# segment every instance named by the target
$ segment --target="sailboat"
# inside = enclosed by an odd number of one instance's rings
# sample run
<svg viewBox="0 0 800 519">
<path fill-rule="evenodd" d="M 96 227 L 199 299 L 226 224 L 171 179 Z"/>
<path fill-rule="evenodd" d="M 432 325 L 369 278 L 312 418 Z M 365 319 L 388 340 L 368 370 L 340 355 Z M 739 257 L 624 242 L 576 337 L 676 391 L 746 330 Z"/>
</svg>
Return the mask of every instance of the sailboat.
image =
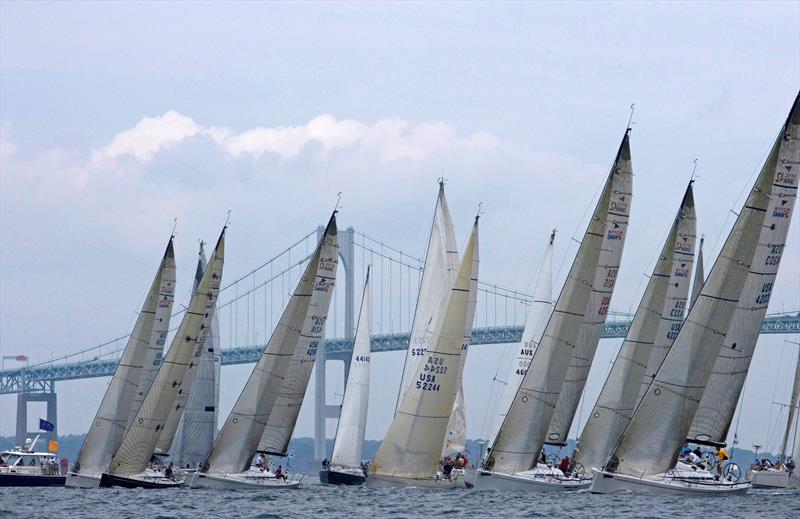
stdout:
<svg viewBox="0 0 800 519">
<path fill-rule="evenodd" d="M 796 470 L 796 461 L 797 455 L 800 451 L 800 423 L 798 419 L 798 406 L 800 406 L 800 349 L 799 347 L 787 420 L 783 435 L 777 464 L 768 468 L 754 467 L 749 474 L 753 487 L 772 488 L 789 488 L 800 489 L 800 474 Z M 794 428 L 794 440 L 791 439 L 791 433 Z"/>
<path fill-rule="evenodd" d="M 534 296 L 527 313 L 525 326 L 520 343 L 509 346 L 513 352 L 513 361 L 506 376 L 496 418 L 489 435 L 489 445 L 494 442 L 531 362 L 534 353 L 539 343 L 552 311 L 553 304 L 552 297 L 552 259 L 556 230 L 553 230 L 549 238 L 534 291 Z"/>
<path fill-rule="evenodd" d="M 404 394 L 391 425 L 370 467 L 366 481 L 367 487 L 385 487 L 410 486 L 441 487 L 454 485 L 455 481 L 447 476 L 441 477 L 437 474 L 441 453 L 457 392 L 458 372 L 468 339 L 465 332 L 473 323 L 467 323 L 471 301 L 476 297 L 472 294 L 477 285 L 479 259 L 478 252 L 478 217 L 476 217 L 457 276 L 437 323 L 421 364 L 417 368 L 413 378 L 413 383 Z"/>
<path fill-rule="evenodd" d="M 101 477 L 100 487 L 120 486 L 131 488 L 160 488 L 178 486 L 182 483 L 147 468 L 167 419 L 180 393 L 192 389 L 181 383 L 198 356 L 204 332 L 209 326 L 220 287 L 224 258 L 225 227 L 221 232 L 213 253 L 211 261 L 205 271 L 195 294 L 192 298 L 171 345 L 164 358 L 139 410 L 125 434 L 108 467 Z"/>
<path fill-rule="evenodd" d="M 175 466 L 185 469 L 198 469 L 210 451 L 217 432 L 217 416 L 219 404 L 220 373 L 219 320 L 215 308 L 211 318 L 211 324 L 204 332 L 196 377 L 192 384 L 182 417 L 175 433 L 172 448 L 164 441 L 164 445 L 157 445 L 157 451 L 169 452 L 169 459 Z M 203 241 L 201 241 L 193 291 L 196 292 L 207 264 Z M 165 440 L 162 434 L 159 443 Z"/>
<path fill-rule="evenodd" d="M 602 468 L 623 433 L 638 402 L 640 389 L 648 371 L 656 372 L 663 358 L 663 355 L 651 355 L 653 349 L 668 351 L 681 327 L 689 293 L 690 274 L 694 258 L 696 231 L 696 221 L 692 182 L 690 182 L 684 196 L 626 336 L 608 376 L 581 434 L 572 462 L 582 473 L 587 468 Z M 650 358 L 657 366 L 649 365 Z"/>
<path fill-rule="evenodd" d="M 155 364 L 155 352 L 162 348 L 168 330 L 175 290 L 175 265 L 173 243 L 174 235 L 170 239 L 146 298 L 119 362 L 79 453 L 77 460 L 66 477 L 65 487 L 94 488 L 99 486 L 102 473 L 106 470 L 114 454 L 119 447 L 128 424 L 130 414 L 138 411 L 138 403 L 134 396 L 143 378 L 143 371 Z"/>
<path fill-rule="evenodd" d="M 300 358 L 304 364 L 312 363 L 319 348 L 333 290 L 338 262 L 337 228 L 335 211 L 329 222 L 263 352 L 199 471 L 194 474 L 191 481 L 191 487 L 220 488 L 296 488 L 301 482 L 277 477 L 270 469 L 259 444 L 280 400 L 286 399 L 290 390 L 297 392 L 304 373 L 296 358 Z M 294 397 L 291 402 L 299 409 L 302 397 L 298 400 Z M 251 465 L 258 452 L 257 466 Z"/>
<path fill-rule="evenodd" d="M 330 463 L 319 474 L 320 482 L 330 484 L 358 485 L 364 483 L 365 475 L 362 466 L 363 446 L 366 426 L 369 396 L 370 364 L 371 311 L 370 306 L 370 270 L 368 266 L 362 297 L 346 384 Z"/>
<path fill-rule="evenodd" d="M 591 483 L 565 473 L 556 467 L 552 467 L 538 461 L 569 369 L 572 363 L 575 373 L 580 365 L 572 360 L 582 339 L 587 340 L 583 324 L 592 322 L 598 317 L 587 315 L 587 311 L 606 312 L 608 300 L 602 305 L 604 296 L 600 298 L 601 307 L 596 309 L 592 303 L 597 299 L 593 294 L 608 288 L 603 286 L 606 280 L 613 286 L 616 271 L 613 253 L 603 261 L 603 249 L 614 251 L 608 245 L 608 240 L 622 240 L 627 232 L 627 226 L 632 172 L 628 129 L 625 133 L 567 278 L 530 363 L 497 435 L 487 453 L 480 468 L 466 471 L 465 482 L 477 489 L 563 490 L 585 488 Z"/>
<path fill-rule="evenodd" d="M 797 189 L 797 171 L 792 167 L 800 162 L 800 94 L 798 94 L 788 117 L 725 243 L 677 337 L 606 465 L 602 470 L 595 471 L 592 492 L 605 493 L 626 490 L 649 493 L 695 493 L 712 494 L 746 492 L 750 487 L 750 482 L 741 480 L 731 472 L 721 477 L 709 473 L 701 474 L 678 460 L 679 453 L 690 433 L 701 402 L 706 405 L 706 398 L 714 398 L 709 384 L 726 343 L 737 333 L 735 319 L 739 316 L 744 318 L 741 308 L 757 304 L 745 291 L 753 274 L 761 271 L 779 258 L 764 258 L 759 252 L 759 243 L 775 243 L 772 250 L 778 253 L 783 247 L 783 239 L 763 241 L 763 230 L 783 232 L 769 220 L 776 202 L 784 207 L 790 204 L 781 204 L 782 195 L 788 187 L 792 203 Z M 763 314 L 743 325 L 748 328 L 754 322 L 759 328 Z M 768 282 L 768 294 L 773 286 Z"/>
</svg>

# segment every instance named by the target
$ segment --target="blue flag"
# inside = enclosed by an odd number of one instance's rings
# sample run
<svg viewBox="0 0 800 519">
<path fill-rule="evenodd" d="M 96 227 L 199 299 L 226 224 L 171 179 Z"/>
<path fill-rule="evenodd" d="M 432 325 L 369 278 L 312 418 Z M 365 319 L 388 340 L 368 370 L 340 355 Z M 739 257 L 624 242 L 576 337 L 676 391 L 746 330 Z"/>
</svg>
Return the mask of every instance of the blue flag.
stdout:
<svg viewBox="0 0 800 519">
<path fill-rule="evenodd" d="M 39 419 L 39 429 L 45 431 L 50 432 L 54 431 L 55 427 L 54 424 L 48 421 L 43 419 Z"/>
</svg>

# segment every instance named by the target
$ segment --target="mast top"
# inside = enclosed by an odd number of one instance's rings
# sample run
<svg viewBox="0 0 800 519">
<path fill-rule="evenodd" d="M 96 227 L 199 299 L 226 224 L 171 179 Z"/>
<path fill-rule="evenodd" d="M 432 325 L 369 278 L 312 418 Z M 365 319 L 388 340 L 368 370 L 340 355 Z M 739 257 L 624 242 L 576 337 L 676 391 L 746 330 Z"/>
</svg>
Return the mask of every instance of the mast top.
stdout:
<svg viewBox="0 0 800 519">
<path fill-rule="evenodd" d="M 555 242 L 554 241 L 557 231 L 557 229 L 554 228 L 551 233 L 550 238 L 549 244 L 551 245 Z"/>
<path fill-rule="evenodd" d="M 636 124 L 633 122 L 633 118 L 635 110 L 635 103 L 630 104 L 630 114 L 629 119 L 627 125 L 626 133 L 630 133 L 633 124 Z"/>
<path fill-rule="evenodd" d="M 174 219 L 174 223 L 173 228 L 171 234 L 170 240 L 171 240 L 175 237 L 176 233 L 176 229 L 178 221 L 178 219 L 176 216 Z"/>
</svg>

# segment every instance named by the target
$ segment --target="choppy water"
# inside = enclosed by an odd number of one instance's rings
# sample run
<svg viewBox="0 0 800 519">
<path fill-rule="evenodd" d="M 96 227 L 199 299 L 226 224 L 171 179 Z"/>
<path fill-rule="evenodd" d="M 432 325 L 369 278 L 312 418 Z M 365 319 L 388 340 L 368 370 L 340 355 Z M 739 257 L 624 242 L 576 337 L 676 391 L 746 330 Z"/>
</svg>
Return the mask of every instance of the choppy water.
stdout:
<svg viewBox="0 0 800 519">
<path fill-rule="evenodd" d="M 464 489 L 429 490 L 419 489 L 367 489 L 363 487 L 324 486 L 308 480 L 302 488 L 291 491 L 236 491 L 177 489 L 166 490 L 6 488 L 0 489 L 0 517 L 127 518 L 163 518 L 248 517 L 259 518 L 282 517 L 348 518 L 479 517 L 594 517 L 635 518 L 734 517 L 800 517 L 800 491 L 776 491 L 754 490 L 742 496 L 698 497 L 661 497 L 630 494 L 594 495 L 587 492 L 559 493 L 477 492 Z"/>
</svg>

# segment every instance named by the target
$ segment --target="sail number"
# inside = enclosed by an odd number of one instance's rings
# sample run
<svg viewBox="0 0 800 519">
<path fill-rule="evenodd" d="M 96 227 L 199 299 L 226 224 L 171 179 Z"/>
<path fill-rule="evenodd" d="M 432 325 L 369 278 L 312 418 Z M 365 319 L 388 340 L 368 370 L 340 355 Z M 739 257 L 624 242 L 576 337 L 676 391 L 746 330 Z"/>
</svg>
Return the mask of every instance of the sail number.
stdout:
<svg viewBox="0 0 800 519">
<path fill-rule="evenodd" d="M 436 383 L 436 375 L 427 374 L 419 374 L 419 380 L 416 381 L 416 388 L 425 391 L 440 391 L 440 384 Z"/>
<path fill-rule="evenodd" d="M 601 303 L 600 307 L 598 311 L 598 315 L 604 316 L 607 314 L 610 302 L 610 297 L 608 296 L 604 296 L 601 301 Z"/>
<path fill-rule="evenodd" d="M 685 300 L 680 300 L 675 303 L 674 307 L 670 311 L 670 317 L 675 318 L 679 318 L 683 317 L 685 308 L 686 302 Z"/>
<path fill-rule="evenodd" d="M 311 356 L 315 356 L 317 352 L 318 345 L 318 341 L 311 341 L 309 344 L 306 354 L 306 355 Z"/>
<path fill-rule="evenodd" d="M 425 349 L 427 348 L 411 348 L 411 355 L 414 356 L 420 356 L 424 355 L 427 350 Z"/>
<path fill-rule="evenodd" d="M 360 355 L 355 357 L 355 361 L 357 362 L 368 363 L 370 362 L 370 356 L 366 355 Z"/>
<path fill-rule="evenodd" d="M 608 269 L 604 283 L 604 288 L 614 288 L 618 272 L 618 268 L 612 268 Z"/>
<path fill-rule="evenodd" d="M 767 304 L 769 301 L 771 293 L 773 286 L 773 282 L 767 282 L 762 285 L 761 292 L 755 299 L 755 303 L 760 305 Z"/>
<path fill-rule="evenodd" d="M 671 341 L 674 341 L 677 337 L 682 327 L 682 323 L 673 323 L 670 329 L 667 334 L 667 339 Z"/>
</svg>

